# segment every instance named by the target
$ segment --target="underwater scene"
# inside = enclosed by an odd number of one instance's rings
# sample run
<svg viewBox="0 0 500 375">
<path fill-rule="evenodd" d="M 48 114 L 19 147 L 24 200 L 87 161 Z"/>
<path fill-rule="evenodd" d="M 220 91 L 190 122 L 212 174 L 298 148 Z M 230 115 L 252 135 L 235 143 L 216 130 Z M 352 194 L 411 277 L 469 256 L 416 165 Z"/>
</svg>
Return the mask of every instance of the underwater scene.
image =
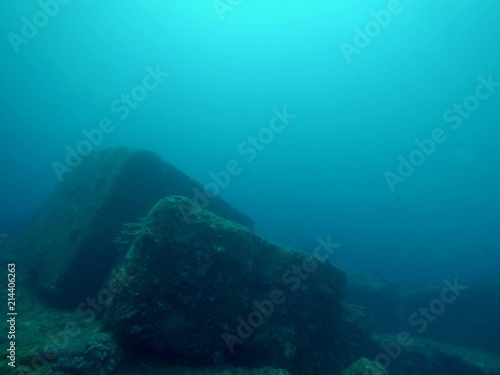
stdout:
<svg viewBox="0 0 500 375">
<path fill-rule="evenodd" d="M 105 0 L 3 1 L 0 5 L 0 82 L 0 276 L 1 280 L 0 375 L 500 375 L 500 2 L 495 0 L 307 0 Z"/>
</svg>

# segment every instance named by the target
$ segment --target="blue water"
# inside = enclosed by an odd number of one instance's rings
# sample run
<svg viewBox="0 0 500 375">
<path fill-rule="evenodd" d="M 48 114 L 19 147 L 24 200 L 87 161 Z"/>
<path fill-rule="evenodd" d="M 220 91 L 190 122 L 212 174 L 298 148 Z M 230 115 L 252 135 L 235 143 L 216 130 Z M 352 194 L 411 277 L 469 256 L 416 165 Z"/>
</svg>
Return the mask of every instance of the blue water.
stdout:
<svg viewBox="0 0 500 375">
<path fill-rule="evenodd" d="M 500 146 L 500 34 L 498 1 L 361 1 L 226 1 L 62 1 L 2 2 L 0 12 L 2 40 L 0 44 L 1 79 L 0 196 L 0 232 L 14 236 L 65 174 L 57 176 L 54 165 L 64 165 L 67 152 L 87 139 L 82 132 L 96 129 L 103 120 L 109 130 L 91 150 L 122 145 L 154 151 L 202 184 L 208 183 L 232 161 L 238 162 L 239 172 L 220 191 L 220 196 L 251 217 L 259 234 L 273 241 L 312 251 L 317 237 L 330 238 L 341 245 L 330 260 L 351 273 L 366 272 L 402 280 L 421 281 L 454 277 L 492 281 L 500 270 L 500 179 L 499 168 Z M 406 177 L 397 176 L 399 163 L 412 157 L 415 167 L 401 167 Z M 126 102 L 122 96 L 134 92 L 136 100 Z"/>
</svg>

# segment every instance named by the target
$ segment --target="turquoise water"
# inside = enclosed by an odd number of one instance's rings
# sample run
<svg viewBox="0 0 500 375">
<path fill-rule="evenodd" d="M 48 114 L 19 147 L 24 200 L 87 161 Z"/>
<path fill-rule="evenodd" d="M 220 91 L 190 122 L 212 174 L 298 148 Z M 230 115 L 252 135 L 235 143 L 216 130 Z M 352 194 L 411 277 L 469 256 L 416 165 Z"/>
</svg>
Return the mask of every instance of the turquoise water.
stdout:
<svg viewBox="0 0 500 375">
<path fill-rule="evenodd" d="M 498 1 L 371 1 L 263 1 L 61 1 L 3 2 L 0 6 L 1 31 L 0 56 L 2 67 L 0 161 L 2 168 L 0 191 L 0 233 L 13 235 L 71 169 L 66 160 L 68 153 L 79 152 L 83 155 L 96 149 L 122 145 L 155 151 L 202 184 L 215 183 L 220 196 L 254 219 L 256 231 L 270 240 L 312 251 L 319 235 L 341 244 L 331 261 L 352 273 L 368 272 L 402 280 L 423 280 L 451 278 L 492 280 L 499 271 L 500 249 L 499 149 L 500 133 L 500 34 Z M 213 176 L 224 176 L 229 165 L 238 167 L 227 181 Z"/>
</svg>

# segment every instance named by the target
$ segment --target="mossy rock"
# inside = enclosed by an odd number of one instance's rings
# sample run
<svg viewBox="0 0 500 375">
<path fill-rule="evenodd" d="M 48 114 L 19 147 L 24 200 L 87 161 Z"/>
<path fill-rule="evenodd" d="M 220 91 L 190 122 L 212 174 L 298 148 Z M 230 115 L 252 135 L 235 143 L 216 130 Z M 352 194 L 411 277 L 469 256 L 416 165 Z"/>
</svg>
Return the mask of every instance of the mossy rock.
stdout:
<svg viewBox="0 0 500 375">
<path fill-rule="evenodd" d="M 109 276 L 113 266 L 121 257 L 125 249 L 114 241 L 119 236 L 123 243 L 123 232 L 129 235 L 132 230 L 123 225 L 144 217 L 159 199 L 175 193 L 193 198 L 195 191 L 203 191 L 203 187 L 172 165 L 151 152 L 120 147 L 95 152 L 85 157 L 82 162 L 71 171 L 65 174 L 62 183 L 58 184 L 51 195 L 27 229 L 19 250 L 28 261 L 22 268 L 28 270 L 31 284 L 38 295 L 54 307 L 73 308 L 90 296 L 95 296 L 103 283 Z M 251 219 L 217 197 L 210 200 L 207 208 L 222 216 L 251 228 Z"/>
</svg>

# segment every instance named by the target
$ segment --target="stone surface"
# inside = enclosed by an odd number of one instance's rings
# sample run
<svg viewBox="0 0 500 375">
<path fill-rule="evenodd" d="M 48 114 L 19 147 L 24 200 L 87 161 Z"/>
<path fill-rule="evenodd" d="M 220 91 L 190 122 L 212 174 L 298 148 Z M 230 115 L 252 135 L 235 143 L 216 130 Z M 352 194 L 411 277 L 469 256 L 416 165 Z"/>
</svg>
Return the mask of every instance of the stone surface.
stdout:
<svg viewBox="0 0 500 375">
<path fill-rule="evenodd" d="M 16 321 L 14 343 L 15 341 L 15 368 L 8 364 L 12 360 L 3 354 L 0 358 L 0 374 L 29 375 L 29 374 L 46 375 L 107 375 L 112 373 L 120 364 L 122 357 L 120 350 L 109 333 L 103 333 L 97 319 L 87 319 L 74 312 L 64 312 L 46 308 L 26 288 L 22 280 L 18 280 L 18 288 L 16 294 Z M 6 334 L 0 336 L 0 345 L 6 349 L 11 345 Z"/>
<path fill-rule="evenodd" d="M 138 374 L 159 375 L 290 375 L 290 373 L 285 370 L 266 367 L 256 369 L 252 369 L 232 367 L 220 367 L 214 368 L 204 367 L 200 368 L 183 366 L 164 366 L 156 364 L 147 366 L 141 365 L 122 367 L 112 374 L 121 375 L 134 375 Z"/>
<path fill-rule="evenodd" d="M 499 322 L 500 312 L 500 283 L 496 282 L 464 282 L 457 278 L 450 278 L 441 282 L 418 287 L 406 289 L 401 295 L 406 325 L 411 327 L 411 331 L 423 337 L 438 341 L 447 342 L 467 347 L 471 347 L 493 353 L 500 354 L 500 326 Z M 422 313 L 422 307 L 429 310 L 430 318 L 425 317 Z"/>
<path fill-rule="evenodd" d="M 500 325 L 497 320 L 500 315 L 500 282 L 493 278 L 479 282 L 472 282 L 464 283 L 457 278 L 446 279 L 440 282 L 415 285 L 408 284 L 402 285 L 381 278 L 363 277 L 349 277 L 346 293 L 346 302 L 364 306 L 369 314 L 374 317 L 376 331 L 383 333 L 390 333 L 402 331 L 408 331 L 419 336 L 439 341 L 452 343 L 475 348 L 493 353 L 500 353 Z M 426 318 L 425 308 L 429 311 Z"/>
<path fill-rule="evenodd" d="M 415 336 L 411 336 L 411 344 L 407 345 L 400 345 L 397 336 L 391 335 L 374 335 L 374 340 L 378 345 L 379 352 L 374 356 L 386 369 L 391 375 L 405 375 L 409 374 L 418 375 L 427 375 L 431 374 L 448 375 L 500 375 L 500 357 L 480 351 L 443 343 Z"/>
<path fill-rule="evenodd" d="M 320 263 L 306 253 L 267 242 L 242 226 L 194 206 L 185 197 L 171 196 L 160 201 L 144 220 L 137 237 L 129 249 L 121 268 L 131 279 L 123 291 L 115 296 L 105 312 L 103 321 L 106 328 L 113 332 L 119 343 L 131 353 L 157 355 L 168 361 L 186 361 L 191 364 L 232 364 L 251 367 L 269 366 L 300 374 L 318 374 L 333 365 L 338 352 L 334 344 L 341 318 L 343 292 L 346 274 L 328 263 Z M 188 206 L 193 212 L 191 223 L 185 223 L 178 209 L 181 204 Z"/>
<path fill-rule="evenodd" d="M 367 358 L 362 357 L 351 365 L 348 369 L 342 371 L 341 375 L 388 375 L 384 368 L 377 362 L 368 360 Z"/>
<path fill-rule="evenodd" d="M 27 229 L 20 250 L 29 261 L 27 265 L 32 285 L 39 295 L 54 306 L 73 308 L 77 304 L 94 295 L 108 276 L 113 265 L 120 256 L 120 248 L 113 240 L 123 232 L 130 233 L 134 227 L 123 227 L 123 225 L 145 215 L 158 200 L 170 194 L 186 195 L 190 198 L 203 194 L 203 187 L 183 173 L 151 152 L 122 148 L 113 148 L 91 153 L 70 173 L 66 173 L 63 182 L 59 184 Z M 250 227 L 252 223 L 250 219 L 220 199 L 198 198 L 198 202 L 217 214 Z M 184 215 L 189 219 L 190 212 L 184 209 Z"/>
<path fill-rule="evenodd" d="M 374 321 L 372 316 L 368 314 L 365 307 L 343 303 L 343 309 L 341 323 L 339 328 L 339 332 L 336 338 L 335 343 L 337 350 L 335 351 L 342 354 L 336 358 L 336 368 L 346 368 L 358 359 L 374 351 L 374 345 L 372 340 L 372 336 L 374 327 Z"/>
<path fill-rule="evenodd" d="M 375 330 L 383 332 L 391 332 L 398 331 L 401 326 L 405 324 L 403 320 L 405 316 L 401 316 L 402 310 L 402 304 L 400 288 L 397 283 L 383 278 L 366 275 L 357 275 L 355 276 L 349 276 L 346 292 L 345 302 L 363 306 L 369 314 L 373 316 L 375 324 Z"/>
</svg>

